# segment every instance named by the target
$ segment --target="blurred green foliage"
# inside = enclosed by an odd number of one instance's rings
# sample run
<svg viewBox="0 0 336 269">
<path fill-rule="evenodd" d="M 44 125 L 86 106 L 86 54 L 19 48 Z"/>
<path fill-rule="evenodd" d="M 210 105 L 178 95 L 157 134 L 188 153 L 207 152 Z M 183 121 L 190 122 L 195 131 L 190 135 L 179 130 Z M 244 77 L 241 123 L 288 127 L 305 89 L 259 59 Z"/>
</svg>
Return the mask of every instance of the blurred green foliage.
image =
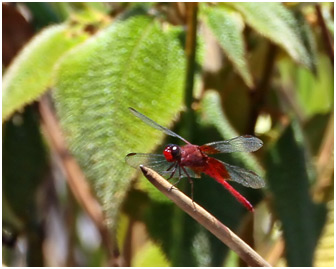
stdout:
<svg viewBox="0 0 336 269">
<path fill-rule="evenodd" d="M 9 121 L 5 123 L 4 128 L 3 150 L 2 154 L 3 158 L 3 198 L 8 205 L 8 207 L 3 208 L 3 227 L 11 233 L 16 234 L 22 232 L 26 232 L 28 237 L 29 251 L 27 254 L 27 265 L 32 266 L 43 266 L 42 247 L 42 238 L 40 233 L 41 217 L 36 201 L 39 195 L 41 185 L 46 177 L 48 164 L 47 159 L 47 152 L 39 129 L 38 120 L 38 116 L 32 106 L 28 106 L 22 114 L 16 115 Z M 11 213 L 19 219 L 10 218 Z"/>
<path fill-rule="evenodd" d="M 27 240 L 27 262 L 22 265 L 43 265 L 42 242 L 50 237 L 51 232 L 43 221 L 51 213 L 51 204 L 56 208 L 65 206 L 47 196 L 39 197 L 38 189 L 46 189 L 45 174 L 49 171 L 59 182 L 58 168 L 48 164 L 50 152 L 43 141 L 36 106 L 31 104 L 44 94 L 48 95 L 54 106 L 70 151 L 78 162 L 103 209 L 110 232 L 117 235 L 119 250 L 126 264 L 136 266 L 231 266 L 242 265 L 238 258 L 221 242 L 167 199 L 136 171 L 125 164 L 124 157 L 131 152 L 161 152 L 165 143 L 180 143 L 176 139 L 168 137 L 144 124 L 129 112 L 128 107 L 133 107 L 160 124 L 182 134 L 192 134 L 192 142 L 198 144 L 227 139 L 250 132 L 264 140 L 264 147 L 256 153 L 239 153 L 217 156 L 222 160 L 254 171 L 265 178 L 267 185 L 263 190 L 248 189 L 233 183 L 234 187 L 256 206 L 256 216 L 264 216 L 263 220 L 254 218 L 224 189 L 210 177 L 195 178 L 195 200 L 250 244 L 265 258 L 272 256 L 272 248 L 283 238 L 286 248 L 273 265 L 278 265 L 281 257 L 285 257 L 287 266 L 311 266 L 315 264 L 316 250 L 330 235 L 323 230 L 327 219 L 330 224 L 330 212 L 327 218 L 326 203 L 334 198 L 323 194 L 332 191 L 333 152 L 323 146 L 330 133 L 330 119 L 333 115 L 333 58 L 326 50 L 324 26 L 316 17 L 316 8 L 320 7 L 329 35 L 333 37 L 333 3 L 290 3 L 198 3 L 196 61 L 193 72 L 197 74 L 193 96 L 186 96 L 186 70 L 187 58 L 184 50 L 190 33 L 186 27 L 191 4 L 180 3 L 23 3 L 19 5 L 29 12 L 33 29 L 41 29 L 31 41 L 27 43 L 5 71 L 3 77 L 3 104 L 2 108 L 3 130 L 3 233 L 8 239 L 8 249 L 16 244 L 15 238 L 20 235 Z M 56 266 L 70 265 L 95 266 L 106 265 L 112 257 L 106 257 L 104 248 L 90 250 L 74 255 L 74 250 L 84 249 L 79 240 L 68 239 L 66 258 Z M 327 181 L 322 182 L 320 157 L 327 153 L 326 166 L 332 166 Z M 61 233 L 65 238 L 79 227 L 76 221 L 67 221 Z M 16 254 L 5 252 L 4 265 L 15 265 Z M 186 122 L 184 111 L 192 108 L 194 112 L 191 122 Z M 186 180 L 177 186 L 190 195 L 190 187 Z M 55 193 L 59 196 L 70 195 L 55 183 Z M 184 100 L 194 97 L 192 107 L 185 107 Z M 55 244 L 54 251 L 61 248 Z M 333 244 L 326 251 L 330 253 Z"/>
<path fill-rule="evenodd" d="M 293 123 L 286 128 L 281 137 L 270 149 L 266 158 L 267 177 L 269 181 L 270 189 L 274 196 L 274 206 L 279 217 L 282 221 L 284 236 L 286 243 L 286 255 L 288 263 L 294 266 L 311 266 L 315 246 L 325 221 L 326 209 L 324 205 L 317 205 L 313 203 L 309 195 L 309 179 L 308 177 L 309 169 L 306 165 L 307 160 L 304 151 L 302 130 L 294 119 Z"/>
</svg>

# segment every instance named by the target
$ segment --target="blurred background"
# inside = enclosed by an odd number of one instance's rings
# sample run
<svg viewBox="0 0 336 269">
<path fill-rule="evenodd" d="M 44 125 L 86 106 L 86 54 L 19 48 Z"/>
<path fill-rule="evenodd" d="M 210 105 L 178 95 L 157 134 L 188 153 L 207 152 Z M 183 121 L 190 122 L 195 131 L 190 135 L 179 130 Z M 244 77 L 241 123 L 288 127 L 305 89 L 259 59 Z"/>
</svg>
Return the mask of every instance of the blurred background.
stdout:
<svg viewBox="0 0 336 269">
<path fill-rule="evenodd" d="M 231 229 L 273 266 L 334 266 L 334 75 L 334 3 L 95 3 L 2 3 L 2 64 L 3 70 L 2 93 L 2 168 L 2 263 L 7 266 L 247 266 L 237 255 L 153 187 L 141 173 L 125 164 L 125 156 L 130 152 L 161 153 L 167 143 L 181 143 L 146 125 L 129 112 L 128 107 L 133 107 L 160 124 L 170 128 L 193 143 L 199 145 L 247 134 L 257 136 L 265 145 L 255 153 L 222 154 L 217 156 L 220 160 L 254 171 L 265 179 L 266 187 L 257 190 L 231 184 L 253 204 L 256 212 L 250 213 L 218 183 L 206 175 L 194 180 L 194 200 Z M 177 187 L 190 196 L 190 184 L 182 179 Z"/>
</svg>

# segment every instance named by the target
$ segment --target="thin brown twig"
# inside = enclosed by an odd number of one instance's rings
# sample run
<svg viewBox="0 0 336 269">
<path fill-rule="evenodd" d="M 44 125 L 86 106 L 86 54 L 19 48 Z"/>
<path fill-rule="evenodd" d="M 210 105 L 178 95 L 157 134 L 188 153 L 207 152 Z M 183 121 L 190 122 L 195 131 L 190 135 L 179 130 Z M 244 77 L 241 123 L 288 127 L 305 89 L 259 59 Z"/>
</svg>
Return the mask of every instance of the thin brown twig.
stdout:
<svg viewBox="0 0 336 269">
<path fill-rule="evenodd" d="M 270 265 L 257 253 L 228 228 L 203 208 L 193 201 L 187 196 L 154 171 L 144 166 L 140 166 L 141 169 L 146 178 L 159 190 L 183 210 L 197 221 L 231 249 L 239 255 L 249 266 L 258 266 L 269 267 Z"/>
<path fill-rule="evenodd" d="M 319 3 L 318 2 L 315 6 L 315 8 L 319 24 L 321 28 L 322 36 L 324 40 L 324 44 L 326 48 L 327 53 L 332 64 L 334 67 L 334 47 L 332 39 L 328 30 L 325 23 L 322 13 L 321 8 Z"/>
<path fill-rule="evenodd" d="M 42 127 L 50 144 L 51 148 L 55 150 L 61 161 L 67 176 L 67 181 L 71 190 L 79 204 L 84 208 L 95 224 L 99 231 L 104 245 L 107 251 L 109 259 L 109 264 L 115 266 L 120 266 L 119 251 L 115 242 L 112 241 L 111 236 L 105 223 L 104 215 L 101 207 L 93 194 L 92 194 L 91 189 L 84 175 L 76 161 L 71 155 L 68 150 L 63 136 L 61 130 L 55 117 L 49 106 L 47 99 L 44 96 L 39 103 L 39 110 L 42 121 Z"/>
</svg>

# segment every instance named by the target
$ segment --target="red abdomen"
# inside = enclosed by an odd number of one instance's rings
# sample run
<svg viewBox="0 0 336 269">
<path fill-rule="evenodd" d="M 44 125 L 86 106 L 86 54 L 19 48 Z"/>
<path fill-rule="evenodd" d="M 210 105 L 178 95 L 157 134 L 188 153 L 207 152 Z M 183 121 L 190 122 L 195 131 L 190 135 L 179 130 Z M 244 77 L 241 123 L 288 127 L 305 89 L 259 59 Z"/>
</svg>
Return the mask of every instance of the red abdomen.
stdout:
<svg viewBox="0 0 336 269">
<path fill-rule="evenodd" d="M 253 207 L 250 202 L 231 186 L 226 180 L 230 180 L 231 179 L 230 175 L 222 162 L 210 157 L 208 157 L 207 160 L 207 164 L 202 172 L 210 176 L 223 186 L 241 203 L 245 206 L 248 210 L 254 212 Z"/>
</svg>

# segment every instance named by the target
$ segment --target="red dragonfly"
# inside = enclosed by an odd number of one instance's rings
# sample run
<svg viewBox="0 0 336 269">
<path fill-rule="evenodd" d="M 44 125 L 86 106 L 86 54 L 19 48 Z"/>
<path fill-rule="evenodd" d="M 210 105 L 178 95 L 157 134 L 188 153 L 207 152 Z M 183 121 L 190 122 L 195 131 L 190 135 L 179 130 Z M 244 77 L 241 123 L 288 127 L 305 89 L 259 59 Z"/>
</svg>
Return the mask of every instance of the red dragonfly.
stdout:
<svg viewBox="0 0 336 269">
<path fill-rule="evenodd" d="M 231 186 L 226 180 L 231 180 L 237 182 L 247 187 L 256 188 L 261 188 L 265 186 L 264 180 L 254 172 L 235 166 L 223 162 L 214 158 L 207 156 L 210 154 L 240 152 L 253 152 L 259 149 L 264 144 L 261 140 L 250 135 L 236 137 L 228 140 L 213 142 L 200 146 L 191 144 L 190 142 L 172 131 L 158 124 L 144 115 L 132 108 L 129 108 L 134 115 L 150 126 L 172 136 L 180 139 L 187 144 L 181 147 L 175 144 L 168 144 L 165 148 L 162 154 L 131 153 L 126 156 L 126 161 L 131 167 L 138 168 L 140 164 L 150 168 L 164 176 L 169 176 L 167 180 L 178 177 L 178 181 L 183 177 L 187 177 L 191 184 L 193 197 L 193 182 L 190 177 L 199 178 L 202 172 L 213 178 L 222 185 L 241 203 L 249 210 L 253 212 L 253 207 L 250 202 Z"/>
</svg>

